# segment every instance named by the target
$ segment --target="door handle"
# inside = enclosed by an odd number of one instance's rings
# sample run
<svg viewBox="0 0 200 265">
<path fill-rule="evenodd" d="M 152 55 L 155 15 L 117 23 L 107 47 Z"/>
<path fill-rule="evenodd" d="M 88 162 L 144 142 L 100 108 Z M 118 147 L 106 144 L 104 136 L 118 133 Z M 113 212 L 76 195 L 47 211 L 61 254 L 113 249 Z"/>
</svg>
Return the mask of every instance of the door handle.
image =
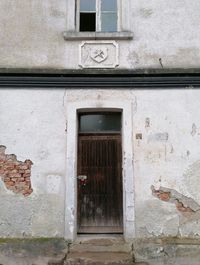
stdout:
<svg viewBox="0 0 200 265">
<path fill-rule="evenodd" d="M 84 181 L 88 178 L 87 177 L 86 175 L 80 175 L 76 177 L 78 178 L 76 179 L 82 180 L 80 181 Z"/>
</svg>

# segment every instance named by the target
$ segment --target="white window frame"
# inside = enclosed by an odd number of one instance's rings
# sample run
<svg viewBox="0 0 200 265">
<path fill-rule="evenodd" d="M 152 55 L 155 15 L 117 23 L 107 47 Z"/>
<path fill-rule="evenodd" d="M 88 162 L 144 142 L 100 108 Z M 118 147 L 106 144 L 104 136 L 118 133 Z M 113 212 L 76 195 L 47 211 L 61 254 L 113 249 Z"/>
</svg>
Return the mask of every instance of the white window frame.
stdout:
<svg viewBox="0 0 200 265">
<path fill-rule="evenodd" d="M 101 1 L 103 0 L 96 0 L 96 31 L 94 32 L 102 32 L 101 29 Z M 76 5 L 77 8 L 76 13 L 76 31 L 80 32 L 80 0 L 77 0 Z M 122 24 L 120 23 L 121 19 L 121 2 L 120 0 L 117 0 L 117 32 L 121 30 L 120 25 Z M 90 13 L 90 11 L 87 12 Z M 91 13 L 93 13 L 92 10 Z"/>
<path fill-rule="evenodd" d="M 80 9 L 78 5 L 79 1 L 75 0 L 66 0 L 66 5 L 67 3 L 66 10 L 66 31 L 63 32 L 63 36 L 65 40 L 69 41 L 74 40 L 115 40 L 119 39 L 124 40 L 129 40 L 133 39 L 133 34 L 131 24 L 131 6 L 133 5 L 133 1 L 131 0 L 118 0 L 118 31 L 114 32 L 103 32 L 99 31 L 91 32 L 80 32 L 79 29 L 79 11 Z"/>
</svg>

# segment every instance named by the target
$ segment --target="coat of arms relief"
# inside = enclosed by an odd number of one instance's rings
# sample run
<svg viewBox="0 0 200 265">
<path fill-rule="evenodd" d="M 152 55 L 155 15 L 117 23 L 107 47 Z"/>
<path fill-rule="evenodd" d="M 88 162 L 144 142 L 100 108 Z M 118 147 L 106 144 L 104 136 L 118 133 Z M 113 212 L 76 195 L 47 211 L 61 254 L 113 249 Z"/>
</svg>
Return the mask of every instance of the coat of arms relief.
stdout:
<svg viewBox="0 0 200 265">
<path fill-rule="evenodd" d="M 86 41 L 88 42 L 83 42 L 80 46 L 79 61 L 79 65 L 84 68 L 115 68 L 118 64 L 118 46 L 116 42 L 114 41 L 106 41 L 102 42 Z"/>
</svg>

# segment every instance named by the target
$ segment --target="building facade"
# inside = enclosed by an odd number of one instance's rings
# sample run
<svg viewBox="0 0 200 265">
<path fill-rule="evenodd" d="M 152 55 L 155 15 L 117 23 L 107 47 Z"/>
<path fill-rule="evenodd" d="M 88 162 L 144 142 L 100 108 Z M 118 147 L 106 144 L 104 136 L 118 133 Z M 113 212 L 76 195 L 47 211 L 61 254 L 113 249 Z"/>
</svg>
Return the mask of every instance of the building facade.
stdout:
<svg viewBox="0 0 200 265">
<path fill-rule="evenodd" d="M 170 1 L 122 0 L 109 1 L 101 0 L 65 0 L 21 1 L 1 0 L 0 8 L 0 162 L 0 237 L 63 237 L 73 241 L 79 233 L 121 233 L 127 241 L 136 238 L 161 237 L 200 237 L 200 190 L 199 186 L 200 160 L 200 124 L 198 111 L 200 107 L 200 78 L 199 74 L 200 48 L 199 15 L 200 5 L 199 1 L 179 0 Z"/>
</svg>

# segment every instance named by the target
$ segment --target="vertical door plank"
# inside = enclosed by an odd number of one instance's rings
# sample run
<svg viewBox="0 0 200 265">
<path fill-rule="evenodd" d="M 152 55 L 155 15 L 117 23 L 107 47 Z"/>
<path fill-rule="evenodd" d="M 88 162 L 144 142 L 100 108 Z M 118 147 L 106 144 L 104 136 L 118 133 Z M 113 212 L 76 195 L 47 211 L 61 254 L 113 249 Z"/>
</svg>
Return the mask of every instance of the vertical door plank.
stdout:
<svg viewBox="0 0 200 265">
<path fill-rule="evenodd" d="M 98 233 L 105 233 L 122 232 L 122 166 L 121 135 L 104 135 L 79 135 L 78 148 L 78 175 L 86 175 L 88 179 L 84 182 L 78 179 L 78 233 L 87 233 L 91 232 Z"/>
</svg>

